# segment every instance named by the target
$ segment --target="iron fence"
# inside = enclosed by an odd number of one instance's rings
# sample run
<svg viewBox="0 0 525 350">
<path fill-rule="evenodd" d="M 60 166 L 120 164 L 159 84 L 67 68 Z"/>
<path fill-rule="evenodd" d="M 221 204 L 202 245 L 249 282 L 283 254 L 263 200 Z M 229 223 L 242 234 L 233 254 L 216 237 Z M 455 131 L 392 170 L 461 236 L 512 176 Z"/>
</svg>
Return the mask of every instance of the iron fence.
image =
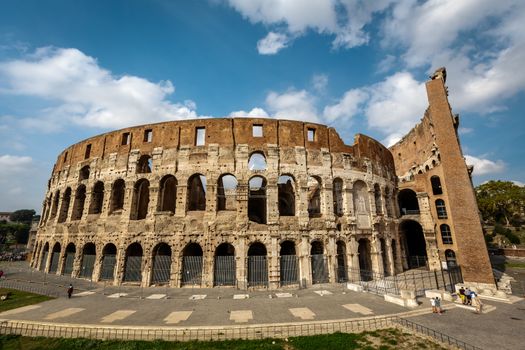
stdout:
<svg viewBox="0 0 525 350">
<path fill-rule="evenodd" d="M 231 255 L 232 256 L 215 256 L 214 273 L 214 286 L 236 286 L 236 267 L 235 256 Z"/>
<path fill-rule="evenodd" d="M 281 286 L 284 286 L 298 284 L 299 280 L 298 267 L 298 257 L 295 255 L 281 255 L 280 258 L 280 282 Z"/>
<path fill-rule="evenodd" d="M 312 283 L 316 284 L 319 283 L 327 283 L 329 279 L 328 273 L 327 260 L 326 256 L 323 254 L 315 254 L 311 256 L 312 279 Z"/>
</svg>

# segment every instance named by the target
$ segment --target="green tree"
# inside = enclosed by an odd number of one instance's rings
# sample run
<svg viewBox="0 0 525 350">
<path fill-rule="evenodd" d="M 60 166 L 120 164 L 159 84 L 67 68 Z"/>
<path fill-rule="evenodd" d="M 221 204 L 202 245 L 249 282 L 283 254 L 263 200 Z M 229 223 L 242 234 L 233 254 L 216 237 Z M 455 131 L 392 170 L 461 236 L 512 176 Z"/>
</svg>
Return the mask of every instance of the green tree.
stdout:
<svg viewBox="0 0 525 350">
<path fill-rule="evenodd" d="M 10 215 L 10 220 L 14 222 L 18 222 L 27 224 L 31 224 L 32 221 L 35 214 L 35 210 L 31 209 L 22 209 L 14 212 Z"/>
<path fill-rule="evenodd" d="M 509 181 L 493 181 L 493 180 L 476 187 L 476 193 L 478 202 L 478 206 L 484 220 L 492 220 L 496 222 L 503 218 L 505 225 L 510 226 L 510 219 L 516 214 L 520 215 L 522 213 L 525 206 L 525 188 L 517 185 Z"/>
</svg>

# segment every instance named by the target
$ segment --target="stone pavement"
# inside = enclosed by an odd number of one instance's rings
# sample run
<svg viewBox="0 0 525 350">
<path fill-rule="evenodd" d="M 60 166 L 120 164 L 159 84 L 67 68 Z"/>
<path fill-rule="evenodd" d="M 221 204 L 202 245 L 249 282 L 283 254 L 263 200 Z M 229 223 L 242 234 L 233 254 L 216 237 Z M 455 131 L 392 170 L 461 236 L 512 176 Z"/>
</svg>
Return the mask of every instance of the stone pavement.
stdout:
<svg viewBox="0 0 525 350">
<path fill-rule="evenodd" d="M 56 276 L 46 276 L 46 284 L 42 284 L 43 274 L 26 270 L 21 266 L 18 271 L 8 269 L 7 280 L 0 281 L 0 287 L 6 282 L 23 284 L 29 277 L 36 282 L 29 285 L 51 289 L 61 297 L 39 304 L 0 313 L 0 319 L 15 320 L 61 324 L 79 324 L 91 326 L 140 327 L 206 327 L 272 324 L 303 324 L 314 321 L 335 321 L 389 315 L 399 315 L 412 321 L 484 349 L 525 349 L 525 300 L 513 304 L 485 301 L 485 312 L 481 315 L 474 314 L 471 310 L 457 307 L 450 303 L 445 303 L 446 312 L 442 315 L 431 314 L 428 299 L 421 298 L 415 313 L 408 309 L 384 301 L 382 296 L 345 290 L 342 285 L 320 285 L 301 290 L 248 291 L 231 288 L 170 288 L 109 287 L 102 284 Z M 72 299 L 67 299 L 65 287 L 71 281 L 76 289 Z"/>
</svg>

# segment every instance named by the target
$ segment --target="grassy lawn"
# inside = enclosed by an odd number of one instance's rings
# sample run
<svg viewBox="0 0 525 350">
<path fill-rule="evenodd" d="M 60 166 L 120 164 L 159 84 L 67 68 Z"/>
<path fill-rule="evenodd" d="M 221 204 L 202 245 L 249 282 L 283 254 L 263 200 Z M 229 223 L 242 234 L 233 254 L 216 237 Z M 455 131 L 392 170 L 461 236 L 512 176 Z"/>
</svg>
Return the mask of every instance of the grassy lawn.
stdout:
<svg viewBox="0 0 525 350">
<path fill-rule="evenodd" d="M 0 295 L 10 294 L 6 300 L 0 300 L 0 312 L 6 311 L 12 309 L 28 305 L 30 305 L 53 299 L 53 298 L 46 296 L 12 289 L 0 288 Z"/>
<path fill-rule="evenodd" d="M 356 334 L 334 333 L 336 334 L 305 337 L 294 337 L 287 340 L 275 339 L 253 340 L 240 340 L 209 342 L 196 342 L 134 341 L 106 341 L 82 339 L 71 339 L 35 338 L 15 336 L 0 336 L 0 349 L 9 350 L 29 349 L 33 350 L 44 349 L 66 350 L 79 348 L 85 350 L 154 350 L 172 349 L 177 350 L 204 350 L 217 349 L 232 350 L 257 349 L 264 350 L 268 349 L 299 350 L 330 350 L 357 349 L 370 350 L 377 349 L 382 350 L 407 349 L 446 349 L 439 345 L 423 338 L 394 329 L 387 329 L 377 331 L 365 332 Z"/>
<path fill-rule="evenodd" d="M 505 267 L 510 268 L 518 268 L 525 269 L 525 262 L 508 261 L 506 262 L 505 263 Z"/>
</svg>

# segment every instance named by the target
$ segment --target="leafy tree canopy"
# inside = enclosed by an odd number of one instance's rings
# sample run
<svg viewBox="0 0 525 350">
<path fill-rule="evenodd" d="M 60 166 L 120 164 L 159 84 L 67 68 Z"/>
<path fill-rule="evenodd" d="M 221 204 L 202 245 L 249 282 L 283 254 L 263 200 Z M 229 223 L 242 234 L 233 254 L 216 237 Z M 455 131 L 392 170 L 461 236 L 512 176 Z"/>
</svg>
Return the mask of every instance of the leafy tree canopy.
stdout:
<svg viewBox="0 0 525 350">
<path fill-rule="evenodd" d="M 495 222 L 502 221 L 508 226 L 512 217 L 517 215 L 519 216 L 523 214 L 525 206 L 525 187 L 519 186 L 509 181 L 496 181 L 492 180 L 477 187 L 476 188 L 476 194 L 479 208 L 484 220 L 491 220 Z"/>
<path fill-rule="evenodd" d="M 19 222 L 23 223 L 30 224 L 35 214 L 35 210 L 31 209 L 23 209 L 13 212 L 10 216 L 10 220 L 14 222 Z"/>
</svg>

